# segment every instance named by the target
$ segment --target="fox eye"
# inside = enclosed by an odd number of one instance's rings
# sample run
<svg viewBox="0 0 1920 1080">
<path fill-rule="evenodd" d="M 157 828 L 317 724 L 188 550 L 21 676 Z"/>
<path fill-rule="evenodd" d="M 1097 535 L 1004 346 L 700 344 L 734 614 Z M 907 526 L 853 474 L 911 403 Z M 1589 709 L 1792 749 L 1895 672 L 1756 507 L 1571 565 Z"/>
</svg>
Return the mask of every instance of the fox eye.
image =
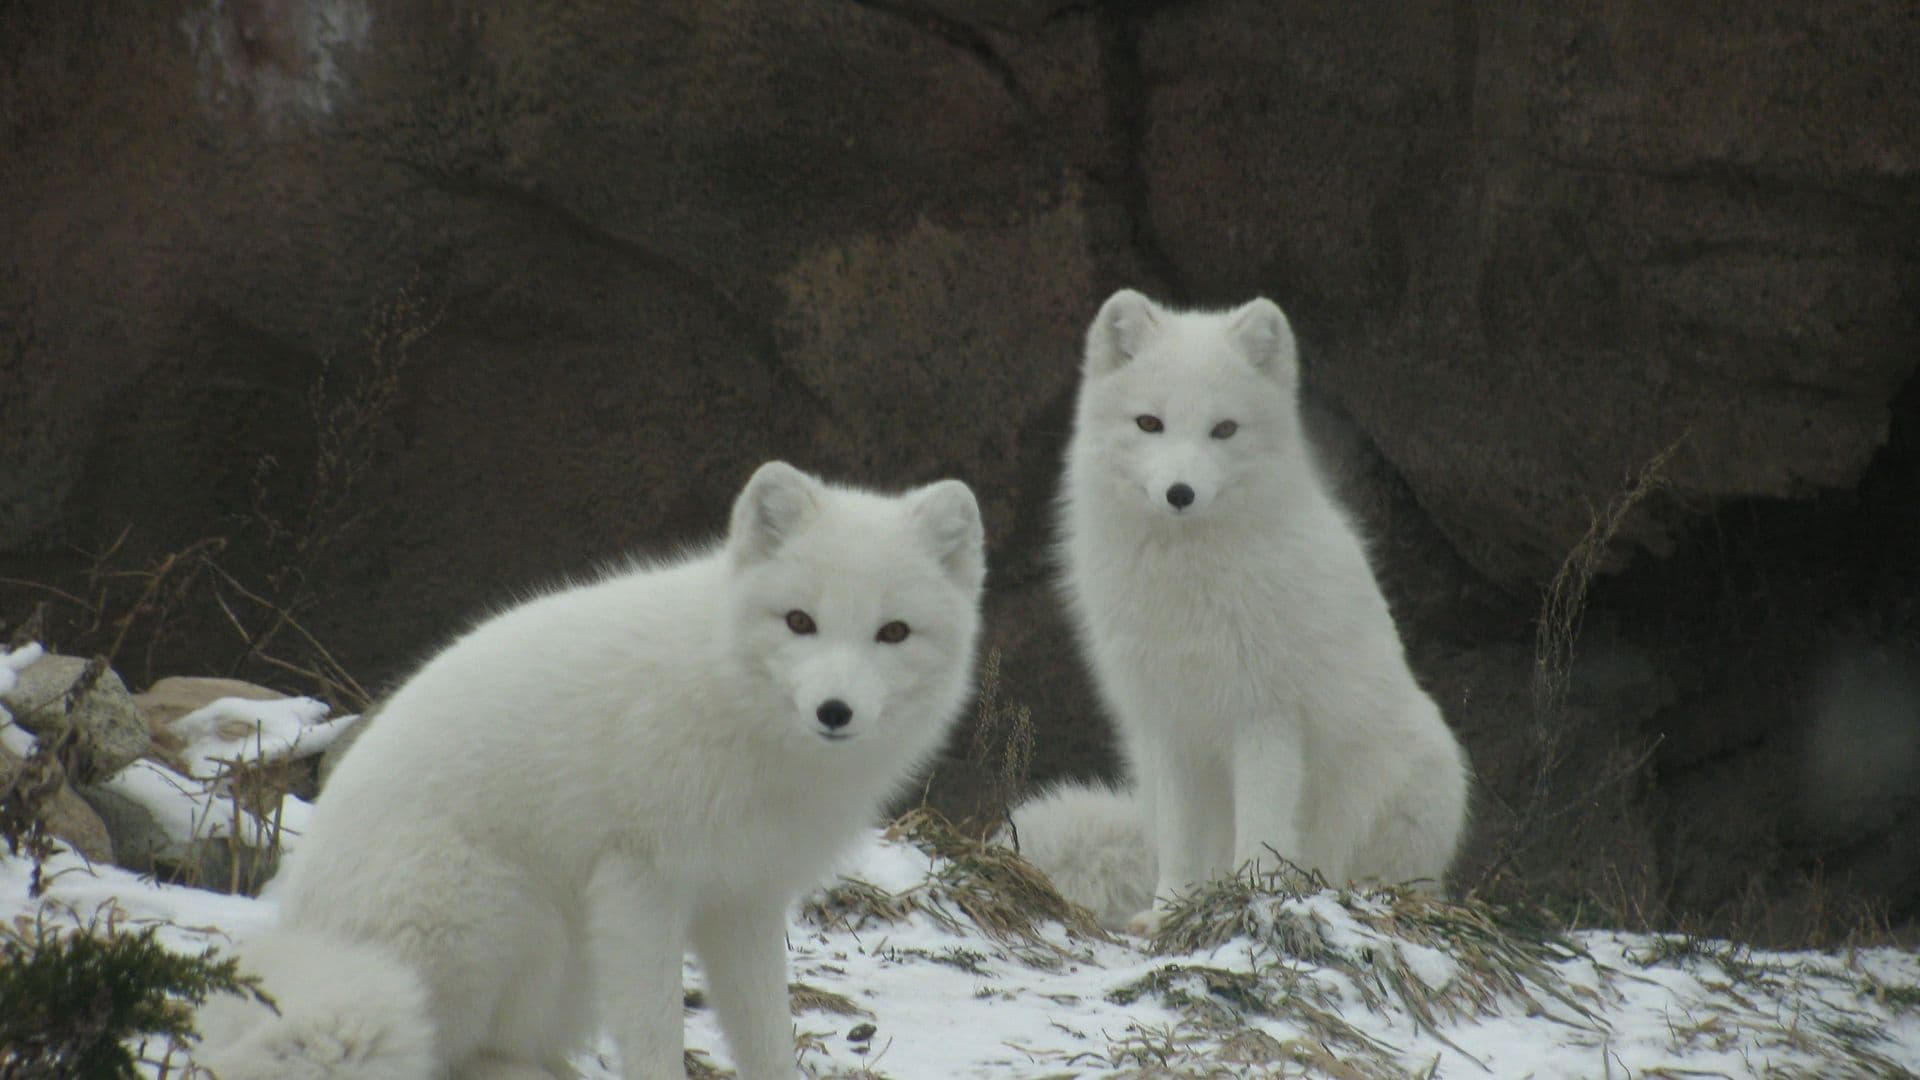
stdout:
<svg viewBox="0 0 1920 1080">
<path fill-rule="evenodd" d="M 910 635 L 910 627 L 903 621 L 895 620 L 887 623 L 880 628 L 876 634 L 876 640 L 888 644 L 897 644 L 905 640 Z"/>
<path fill-rule="evenodd" d="M 1223 420 L 1215 425 L 1210 432 L 1212 438 L 1224 440 L 1233 436 L 1238 428 L 1237 422 L 1232 420 Z"/>
<path fill-rule="evenodd" d="M 785 621 L 788 627 L 795 635 L 810 635 L 816 633 L 817 627 L 813 619 L 804 611 L 796 609 L 785 614 Z"/>
<path fill-rule="evenodd" d="M 1156 434 L 1164 431 L 1164 425 L 1160 418 L 1145 413 L 1136 417 L 1136 424 L 1143 432 Z"/>
</svg>

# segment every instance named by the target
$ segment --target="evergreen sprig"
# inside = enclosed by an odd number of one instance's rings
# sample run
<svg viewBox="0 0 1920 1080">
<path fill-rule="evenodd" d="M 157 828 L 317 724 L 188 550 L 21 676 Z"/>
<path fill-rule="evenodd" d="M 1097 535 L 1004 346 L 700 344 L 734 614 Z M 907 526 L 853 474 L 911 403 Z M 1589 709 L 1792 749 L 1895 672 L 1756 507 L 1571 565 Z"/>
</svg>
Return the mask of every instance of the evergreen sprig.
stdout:
<svg viewBox="0 0 1920 1080">
<path fill-rule="evenodd" d="M 220 959 L 216 950 L 195 958 L 172 952 L 156 941 L 153 926 L 134 933 L 99 933 L 83 928 L 60 932 L 38 923 L 29 931 L 0 932 L 0 1080 L 38 1080 L 45 1077 L 115 1080 L 137 1077 L 136 1041 L 157 1036 L 184 1045 L 194 1037 L 193 1009 L 215 993 L 248 994 L 269 1004 L 254 977 L 240 975 L 236 958 Z"/>
</svg>

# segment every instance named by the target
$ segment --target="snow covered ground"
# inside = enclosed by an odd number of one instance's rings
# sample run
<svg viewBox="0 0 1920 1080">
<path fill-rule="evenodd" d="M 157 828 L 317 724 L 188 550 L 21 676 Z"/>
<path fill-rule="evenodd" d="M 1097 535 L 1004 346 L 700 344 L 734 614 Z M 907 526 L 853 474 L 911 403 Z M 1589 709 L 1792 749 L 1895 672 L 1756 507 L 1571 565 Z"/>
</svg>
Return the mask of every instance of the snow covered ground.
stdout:
<svg viewBox="0 0 1920 1080">
<path fill-rule="evenodd" d="M 798 906 L 788 931 L 802 1066 L 810 1076 L 1062 1078 L 1083 1076 L 1588 1077 L 1904 1076 L 1920 1074 L 1920 956 L 1894 950 L 1777 954 L 1695 939 L 1589 932 L 1563 937 L 1515 926 L 1483 908 L 1386 893 L 1224 887 L 1177 925 L 1187 946 L 1156 954 L 1139 941 L 1074 934 L 1054 921 L 1025 930 L 967 914 L 981 884 L 965 861 L 936 857 L 920 830 L 875 833 L 846 863 L 836 884 Z M 186 952 L 222 947 L 268 924 L 272 903 L 150 881 L 62 853 L 45 865 L 46 896 L 29 901 L 26 860 L 0 857 L 0 917 L 41 915 L 54 922 L 160 927 L 161 941 Z M 235 724 L 268 735 L 270 755 L 314 734 L 322 719 L 309 705 L 227 701 L 198 749 L 229 757 Z M 710 1010 L 700 1005 L 698 969 L 688 964 L 687 1046 L 696 1076 L 725 1067 L 727 1055 Z M 610 1044 L 576 1060 L 584 1078 L 619 1076 Z M 128 785 L 150 798 L 208 798 L 172 783 L 164 792 Z M 303 813 L 293 807 L 282 818 L 289 846 L 296 846 Z"/>
</svg>

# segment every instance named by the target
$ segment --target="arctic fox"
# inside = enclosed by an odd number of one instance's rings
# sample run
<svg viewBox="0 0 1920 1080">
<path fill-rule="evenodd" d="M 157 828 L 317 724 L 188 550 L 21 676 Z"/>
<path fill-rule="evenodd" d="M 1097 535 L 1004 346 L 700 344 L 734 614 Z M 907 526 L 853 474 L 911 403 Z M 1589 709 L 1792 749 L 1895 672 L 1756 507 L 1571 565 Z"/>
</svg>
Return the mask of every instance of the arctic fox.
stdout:
<svg viewBox="0 0 1920 1080">
<path fill-rule="evenodd" d="M 724 543 L 681 560 L 634 568 L 522 603 L 472 630 L 413 675 L 337 769 L 277 890 L 281 926 L 240 950 L 243 966 L 261 971 L 282 1015 L 227 997 L 203 1010 L 204 1063 L 226 1080 L 289 1078 L 561 1077 L 597 1028 L 596 996 L 628 1077 L 683 1078 L 682 960 L 689 945 L 700 960 L 738 1075 L 747 1080 L 796 1076 L 784 950 L 787 910 L 940 745 L 970 689 L 985 568 L 981 517 L 970 489 L 950 479 L 895 497 L 825 484 L 778 461 L 760 467 L 737 499 Z"/>
<path fill-rule="evenodd" d="M 1061 497 L 1063 585 L 1077 638 L 1116 726 L 1137 794 L 1067 787 L 1030 802 L 1013 816 L 1023 848 L 1070 893 L 1112 923 L 1149 933 L 1172 896 L 1273 852 L 1338 882 L 1356 878 L 1438 881 L 1453 857 L 1464 822 L 1467 780 L 1463 752 L 1434 704 L 1411 675 L 1393 620 L 1356 534 L 1315 471 L 1298 413 L 1296 343 L 1286 318 L 1273 302 L 1260 298 L 1230 312 L 1176 312 L 1125 289 L 1108 299 L 1091 325 Z M 1128 844 L 1150 849 L 1155 858 L 1128 857 Z"/>
</svg>

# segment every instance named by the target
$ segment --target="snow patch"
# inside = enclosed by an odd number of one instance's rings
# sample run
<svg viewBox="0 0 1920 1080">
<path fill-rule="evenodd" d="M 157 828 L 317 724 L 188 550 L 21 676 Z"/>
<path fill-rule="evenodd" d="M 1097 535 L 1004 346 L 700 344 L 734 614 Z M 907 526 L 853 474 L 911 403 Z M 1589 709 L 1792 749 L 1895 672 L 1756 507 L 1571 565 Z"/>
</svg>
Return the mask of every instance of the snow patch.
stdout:
<svg viewBox="0 0 1920 1080">
<path fill-rule="evenodd" d="M 1149 955 L 1135 940 L 1076 942 L 1071 960 L 1044 966 L 1026 962 L 982 932 L 963 932 L 920 913 L 855 932 L 793 921 L 788 932 L 791 979 L 852 999 L 869 1017 L 814 1011 L 795 1015 L 806 1076 L 984 1077 L 1289 1075 L 1596 1076 L 1610 1068 L 1622 1075 L 1750 1075 L 1758 1062 L 1782 1073 L 1812 1075 L 1910 1075 L 1920 1068 L 1920 1009 L 1906 1002 L 1920 991 L 1920 956 L 1893 949 L 1864 949 L 1842 954 L 1754 952 L 1706 943 L 1682 960 L 1647 964 L 1663 943 L 1648 936 L 1591 931 L 1574 935 L 1585 953 L 1560 965 L 1567 982 L 1598 1016 L 1591 1024 L 1511 1008 L 1483 1018 L 1421 1023 L 1409 1014 L 1328 1000 L 1340 1019 L 1392 1055 L 1387 1073 L 1349 1047 L 1322 1044 L 1295 1012 L 1247 1013 L 1226 1001 L 1197 1023 L 1192 1003 L 1220 1002 L 1214 980 L 1182 976 L 1171 979 L 1187 1006 L 1147 993 L 1119 1003 L 1108 996 L 1172 964 L 1240 973 L 1263 981 L 1272 1001 L 1305 988 L 1291 979 L 1316 969 L 1278 964 L 1242 939 L 1193 956 Z M 27 900 L 28 863 L 0 856 L 0 914 L 81 922 L 106 918 L 121 926 L 159 925 L 166 945 L 192 954 L 258 933 L 271 921 L 274 903 L 155 883 L 63 854 L 46 863 L 47 896 Z M 874 834 L 846 860 L 845 875 L 897 890 L 925 884 L 930 860 L 916 848 Z M 1339 947 L 1386 944 L 1343 909 L 1335 893 L 1302 896 L 1289 917 L 1320 920 Z M 698 1007 L 687 1012 L 687 1046 L 713 1065 L 730 1062 L 712 1008 Z M 572 1059 L 583 1080 L 614 1080 L 616 1055 L 608 1040 Z M 1443 952 L 1398 943 L 1422 979 L 1443 977 L 1454 961 Z M 1238 1055 L 1290 1048 L 1310 1055 L 1262 1062 Z M 1865 1057 L 1830 1059 L 1837 1030 Z M 1218 1027 L 1223 1016 L 1242 1026 L 1231 1038 Z M 689 985 L 701 982 L 696 963 L 684 967 Z"/>
<path fill-rule="evenodd" d="M 21 648 L 10 650 L 0 646 L 0 695 L 10 692 L 17 683 L 18 673 L 42 657 L 44 650 L 39 643 L 30 643 Z"/>
<path fill-rule="evenodd" d="M 325 722 L 329 706 L 308 696 L 263 701 L 229 697 L 216 700 L 170 724 L 170 731 L 186 744 L 180 756 L 193 777 L 211 780 L 226 771 L 231 762 L 260 763 L 286 760 L 323 751 L 348 725 L 346 721 Z"/>
</svg>

